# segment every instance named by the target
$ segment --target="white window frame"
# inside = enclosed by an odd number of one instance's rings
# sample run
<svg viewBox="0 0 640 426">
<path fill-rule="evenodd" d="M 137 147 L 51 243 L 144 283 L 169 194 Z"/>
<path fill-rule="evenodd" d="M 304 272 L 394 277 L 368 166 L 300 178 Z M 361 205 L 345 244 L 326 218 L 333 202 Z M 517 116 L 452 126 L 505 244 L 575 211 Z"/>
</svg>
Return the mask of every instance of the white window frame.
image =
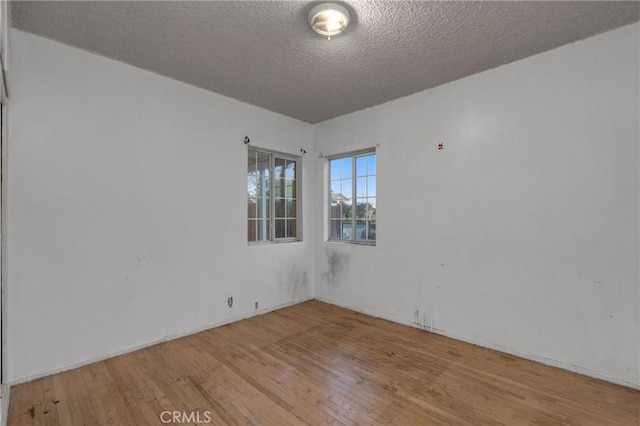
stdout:
<svg viewBox="0 0 640 426">
<path fill-rule="evenodd" d="M 298 242 L 303 240 L 302 231 L 302 157 L 269 149 L 261 148 L 252 146 L 248 146 L 247 155 L 251 152 L 260 154 L 269 155 L 269 192 L 270 196 L 269 213 L 269 240 L 253 241 L 248 241 L 248 235 L 245 236 L 249 245 L 257 245 L 292 242 Z M 295 193 L 296 207 L 296 237 L 275 238 L 275 233 L 275 181 L 274 177 L 275 161 L 276 157 L 282 159 L 295 162 L 296 174 L 296 189 Z M 245 173 L 245 190 L 247 182 Z M 250 220 L 247 215 L 246 221 Z"/>
<path fill-rule="evenodd" d="M 349 240 L 345 239 L 331 239 L 331 232 L 332 221 L 331 212 L 331 205 L 332 201 L 331 194 L 331 172 L 330 161 L 338 159 L 352 158 L 352 192 L 351 196 L 352 204 L 352 208 L 354 212 L 352 219 L 352 229 L 357 229 L 357 220 L 355 212 L 357 204 L 356 189 L 356 184 L 357 180 L 355 163 L 357 157 L 366 156 L 376 154 L 376 187 L 378 178 L 378 161 L 376 147 L 363 149 L 331 155 L 325 157 L 326 163 L 327 176 L 325 180 L 327 198 L 326 201 L 327 220 L 325 222 L 327 227 L 327 242 L 336 243 L 354 244 L 372 246 L 376 246 L 377 236 L 377 219 L 376 222 L 376 239 L 370 240 L 357 239 L 353 238 Z M 376 188 L 376 206 L 378 196 Z"/>
</svg>

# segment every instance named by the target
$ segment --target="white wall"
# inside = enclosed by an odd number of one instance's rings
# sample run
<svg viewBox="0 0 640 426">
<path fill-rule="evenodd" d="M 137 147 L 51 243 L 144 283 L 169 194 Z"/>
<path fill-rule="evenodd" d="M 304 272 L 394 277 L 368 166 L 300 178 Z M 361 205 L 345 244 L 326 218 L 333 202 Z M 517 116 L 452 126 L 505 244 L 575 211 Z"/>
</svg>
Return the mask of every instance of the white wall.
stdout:
<svg viewBox="0 0 640 426">
<path fill-rule="evenodd" d="M 13 30 L 8 184 L 7 297 L 8 381 L 17 382 L 178 334 L 185 333 L 254 313 L 255 300 L 265 309 L 313 297 L 310 237 L 300 243 L 248 246 L 246 240 L 246 149 L 242 137 L 250 135 L 253 145 L 298 154 L 302 147 L 311 152 L 312 126 L 99 56 L 18 31 Z M 303 159 L 303 178 L 313 176 L 313 154 Z M 305 178 L 303 190 L 305 200 L 310 196 L 312 178 Z M 312 209 L 308 207 L 303 218 L 311 235 Z M 234 296 L 234 308 L 227 308 L 227 296 Z"/>
<path fill-rule="evenodd" d="M 317 125 L 315 131 L 316 149 L 327 155 L 378 145 L 378 219 L 376 248 L 323 242 L 324 221 L 316 223 L 316 297 L 390 319 L 636 387 L 640 386 L 639 271 L 639 25 L 635 24 L 414 95 Z M 322 193 L 326 177 L 318 159 L 314 192 Z M 326 211 L 318 197 L 316 210 Z M 437 143 L 444 142 L 444 151 L 437 150 Z"/>
<path fill-rule="evenodd" d="M 459 338 L 636 387 L 640 386 L 638 352 L 640 348 L 639 269 L 639 28 L 636 24 L 380 106 L 312 126 L 175 81 L 19 31 L 13 31 L 6 216 L 6 261 L 8 381 L 18 382 L 166 338 L 252 314 L 255 300 L 265 309 L 313 297 Z M 295 153 L 302 147 L 310 151 L 304 159 L 305 242 L 291 244 L 247 246 L 245 232 L 245 134 L 258 146 Z M 324 243 L 323 162 L 315 153 L 331 154 L 378 145 L 378 243 L 376 247 Z M 234 309 L 226 306 L 227 296 L 235 297 Z"/>
</svg>

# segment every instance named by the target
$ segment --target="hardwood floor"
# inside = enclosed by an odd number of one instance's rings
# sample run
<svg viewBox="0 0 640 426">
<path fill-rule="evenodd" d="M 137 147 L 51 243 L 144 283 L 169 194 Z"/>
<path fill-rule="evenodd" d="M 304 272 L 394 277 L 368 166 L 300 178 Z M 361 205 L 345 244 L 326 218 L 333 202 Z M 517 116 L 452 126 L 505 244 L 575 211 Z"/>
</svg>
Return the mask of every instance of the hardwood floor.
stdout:
<svg viewBox="0 0 640 426">
<path fill-rule="evenodd" d="M 316 301 L 312 301 L 203 332 L 14 387 L 11 395 L 8 425 L 44 425 L 163 424 L 162 420 L 177 420 L 192 424 L 229 424 L 296 425 L 300 424 L 495 425 L 639 425 L 640 392 L 358 313 Z"/>
</svg>

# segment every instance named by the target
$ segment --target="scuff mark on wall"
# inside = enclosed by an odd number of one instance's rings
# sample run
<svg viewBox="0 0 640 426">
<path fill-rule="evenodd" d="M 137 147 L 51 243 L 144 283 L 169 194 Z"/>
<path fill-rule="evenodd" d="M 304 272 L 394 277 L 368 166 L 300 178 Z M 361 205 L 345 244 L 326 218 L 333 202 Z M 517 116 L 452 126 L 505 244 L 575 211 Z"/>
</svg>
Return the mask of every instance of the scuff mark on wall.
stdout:
<svg viewBox="0 0 640 426">
<path fill-rule="evenodd" d="M 428 313 L 422 312 L 418 309 L 416 309 L 414 314 L 414 318 L 413 325 L 416 327 L 429 332 L 434 332 L 438 333 L 444 331 L 435 327 L 432 313 Z"/>
<path fill-rule="evenodd" d="M 416 309 L 415 316 L 414 323 L 413 323 L 416 327 L 429 332 L 433 332 L 438 330 L 433 326 L 433 320 L 425 314 L 420 312 Z"/>
<path fill-rule="evenodd" d="M 432 325 L 430 320 L 425 313 L 421 313 L 417 308 L 414 314 L 414 320 L 413 324 L 417 327 L 427 331 L 432 331 Z"/>
<path fill-rule="evenodd" d="M 137 256 L 129 263 L 132 265 L 136 267 L 140 267 L 146 260 L 146 255 L 142 255 L 144 256 Z"/>
<path fill-rule="evenodd" d="M 348 255 L 327 249 L 326 254 L 328 270 L 320 274 L 330 287 L 337 287 L 340 283 L 342 276 L 346 271 L 349 265 L 350 260 Z"/>
</svg>

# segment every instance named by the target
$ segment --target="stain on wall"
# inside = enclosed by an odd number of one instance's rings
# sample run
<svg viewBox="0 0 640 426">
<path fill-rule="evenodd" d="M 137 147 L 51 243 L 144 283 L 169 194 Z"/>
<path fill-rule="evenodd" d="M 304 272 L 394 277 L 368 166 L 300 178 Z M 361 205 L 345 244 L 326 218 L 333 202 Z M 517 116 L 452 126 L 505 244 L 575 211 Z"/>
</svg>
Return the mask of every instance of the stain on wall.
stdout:
<svg viewBox="0 0 640 426">
<path fill-rule="evenodd" d="M 306 269 L 302 268 L 297 264 L 293 264 L 288 267 L 286 271 L 281 277 L 279 284 L 280 289 L 286 291 L 287 295 L 293 300 L 297 300 L 310 295 L 310 284 L 309 273 Z"/>
<path fill-rule="evenodd" d="M 426 314 L 420 312 L 417 308 L 414 314 L 414 325 L 422 329 L 427 331 L 431 331 L 432 327 L 430 319 L 428 318 Z"/>
<path fill-rule="evenodd" d="M 143 256 L 137 256 L 129 263 L 132 265 L 136 267 L 140 267 L 146 260 L 146 255 L 141 255 Z"/>
<path fill-rule="evenodd" d="M 321 274 L 323 280 L 325 280 L 330 287 L 338 287 L 340 283 L 343 274 L 345 273 L 349 266 L 350 260 L 348 255 L 336 252 L 326 248 L 326 256 L 328 269 Z"/>
<path fill-rule="evenodd" d="M 444 331 L 439 329 L 434 326 L 433 314 L 430 309 L 427 309 L 428 312 L 421 311 L 417 308 L 414 313 L 414 318 L 413 325 L 418 328 L 430 332 L 442 333 Z"/>
</svg>

